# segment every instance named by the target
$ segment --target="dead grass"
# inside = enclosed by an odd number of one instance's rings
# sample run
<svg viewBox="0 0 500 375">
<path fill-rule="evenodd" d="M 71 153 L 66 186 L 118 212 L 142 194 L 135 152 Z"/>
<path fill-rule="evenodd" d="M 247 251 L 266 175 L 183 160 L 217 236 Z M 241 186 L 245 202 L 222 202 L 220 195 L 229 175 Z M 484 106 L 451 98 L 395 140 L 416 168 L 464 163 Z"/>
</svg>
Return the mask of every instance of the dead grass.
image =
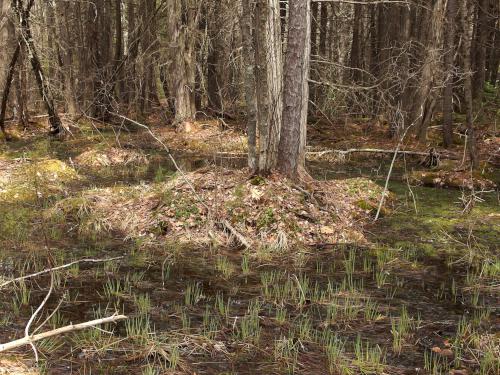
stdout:
<svg viewBox="0 0 500 375">
<path fill-rule="evenodd" d="M 80 166 L 91 167 L 120 166 L 124 166 L 132 164 L 137 165 L 137 164 L 146 165 L 149 163 L 148 159 L 143 152 L 129 149 L 122 149 L 114 147 L 109 148 L 104 150 L 88 149 L 75 158 L 75 163 Z"/>
</svg>

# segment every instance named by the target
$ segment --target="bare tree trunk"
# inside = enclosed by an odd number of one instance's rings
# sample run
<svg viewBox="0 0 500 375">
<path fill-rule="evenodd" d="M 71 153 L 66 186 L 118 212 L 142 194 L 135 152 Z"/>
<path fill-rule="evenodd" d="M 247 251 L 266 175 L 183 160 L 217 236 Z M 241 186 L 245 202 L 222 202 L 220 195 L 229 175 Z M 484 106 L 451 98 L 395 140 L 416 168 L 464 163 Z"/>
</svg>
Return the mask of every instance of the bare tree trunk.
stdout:
<svg viewBox="0 0 500 375">
<path fill-rule="evenodd" d="M 170 0 L 170 9 L 168 25 L 168 32 L 170 39 L 169 53 L 171 61 L 170 68 L 170 75 L 172 92 L 175 97 L 175 123 L 182 123 L 194 120 L 196 115 L 196 109 L 194 97 L 196 74 L 196 61 L 194 51 L 196 40 L 196 33 L 201 11 L 201 3 L 197 0 L 191 0 L 186 2 L 179 0 Z"/>
<path fill-rule="evenodd" d="M 489 0 L 478 0 L 478 12 L 476 28 L 476 35 L 474 39 L 473 49 L 474 57 L 474 73 L 472 83 L 472 94 L 474 99 L 482 100 L 484 84 L 486 76 L 486 45 L 488 33 L 488 24 Z"/>
<path fill-rule="evenodd" d="M 282 110 L 282 60 L 281 31 L 279 13 L 279 0 L 258 0 L 256 5 L 255 28 L 256 36 L 255 40 L 256 84 L 258 88 L 257 93 L 258 122 L 259 130 L 259 173 L 265 174 L 269 173 L 276 163 L 277 150 L 280 134 Z"/>
<path fill-rule="evenodd" d="M 124 89 L 123 74 L 123 66 L 122 68 L 124 51 L 123 42 L 123 36 L 122 13 L 122 0 L 115 0 L 115 37 L 116 41 L 115 46 L 115 51 L 113 73 L 116 77 L 117 83 L 115 90 L 116 90 L 116 97 L 121 101 Z"/>
<path fill-rule="evenodd" d="M 462 62 L 465 75 L 464 80 L 464 91 L 466 111 L 467 135 L 467 145 L 470 163 L 472 168 L 475 169 L 478 167 L 478 159 L 473 121 L 473 107 L 471 69 L 471 50 L 472 28 L 472 14 L 470 5 L 467 0 L 461 0 L 460 9 L 460 14 L 459 19 L 461 20 L 462 32 Z"/>
<path fill-rule="evenodd" d="M 62 17 L 56 17 L 57 28 L 59 33 L 58 38 L 58 42 L 61 46 L 62 67 L 64 92 L 67 113 L 71 116 L 75 116 L 78 110 L 78 107 L 75 96 L 73 65 L 73 54 L 72 31 L 69 22 L 71 15 L 71 6 L 70 2 L 64 1 L 59 1 L 56 5 Z"/>
<path fill-rule="evenodd" d="M 242 0 L 242 16 L 240 21 L 243 47 L 243 58 L 246 63 L 244 70 L 244 86 L 247 117 L 248 151 L 248 166 L 253 173 L 257 168 L 256 143 L 257 121 L 257 105 L 256 98 L 255 75 L 255 56 L 253 47 L 252 24 L 252 16 L 253 12 L 252 5 L 252 0 Z"/>
<path fill-rule="evenodd" d="M 22 3 L 18 0 L 12 0 L 12 8 L 14 11 L 18 20 L 23 41 L 27 49 L 29 58 L 31 63 L 36 81 L 47 111 L 50 125 L 50 133 L 55 135 L 61 132 L 62 128 L 61 121 L 56 110 L 51 90 L 45 77 L 35 46 L 29 22 L 30 12 L 34 2 L 34 0 L 30 0 L 26 9 L 22 9 Z"/>
<path fill-rule="evenodd" d="M 457 11 L 457 7 L 456 0 L 448 0 L 446 12 L 445 31 L 445 53 L 444 60 L 446 80 L 443 95 L 443 138 L 444 146 L 448 148 L 453 144 L 453 106 L 452 102 L 453 96 L 453 81 L 455 76 L 454 71 L 455 39 L 455 27 Z"/>
<path fill-rule="evenodd" d="M 17 77 L 15 77 L 16 101 L 17 112 L 18 120 L 19 124 L 24 128 L 22 129 L 27 129 L 29 121 L 29 115 L 27 105 L 28 105 L 27 98 L 27 74 L 25 61 L 26 61 L 25 51 L 22 47 L 19 54 L 18 62 Z"/>
<path fill-rule="evenodd" d="M 10 91 L 15 70 L 21 48 L 19 42 L 13 55 L 10 63 L 8 67 L 8 72 L 5 81 L 3 89 L 2 99 L 0 109 L 0 128 L 6 139 L 8 140 L 10 139 L 9 135 L 5 132 L 5 117 L 7 104 Z"/>
<path fill-rule="evenodd" d="M 491 23 L 492 34 L 491 39 L 491 46 L 488 71 L 489 69 L 488 79 L 490 83 L 494 86 L 496 86 L 498 73 L 500 62 L 500 5 L 497 0 L 497 2 L 493 2 L 493 16 L 494 18 Z"/>
<path fill-rule="evenodd" d="M 306 0 L 289 0 L 289 18 L 288 23 L 289 27 L 287 48 L 284 69 L 283 112 L 283 119 L 278 156 L 278 168 L 290 178 L 297 178 L 305 173 L 305 154 L 307 117 L 309 97 L 309 87 L 308 83 L 309 73 L 309 63 L 311 41 L 310 24 L 310 2 Z"/>
<path fill-rule="evenodd" d="M 441 44 L 443 25 L 443 13 L 444 0 L 437 0 L 434 4 L 431 15 L 430 28 L 428 31 L 422 29 L 422 33 L 428 33 L 428 37 L 424 37 L 423 41 L 427 41 L 424 53 L 424 60 L 421 79 L 420 80 L 419 87 L 413 110 L 413 120 L 417 120 L 416 127 L 417 133 L 417 137 L 420 142 L 425 142 L 427 135 L 427 130 L 431 120 L 436 103 L 436 89 L 438 77 L 439 67 L 441 61 L 439 48 Z"/>
<path fill-rule="evenodd" d="M 208 24 L 210 42 L 207 60 L 207 89 L 208 101 L 210 108 L 216 112 L 220 112 L 222 110 L 221 89 L 221 80 L 218 69 L 221 62 L 221 38 L 223 38 L 221 21 L 221 14 L 223 10 L 223 1 L 220 0 L 215 2 L 207 20 Z"/>
</svg>

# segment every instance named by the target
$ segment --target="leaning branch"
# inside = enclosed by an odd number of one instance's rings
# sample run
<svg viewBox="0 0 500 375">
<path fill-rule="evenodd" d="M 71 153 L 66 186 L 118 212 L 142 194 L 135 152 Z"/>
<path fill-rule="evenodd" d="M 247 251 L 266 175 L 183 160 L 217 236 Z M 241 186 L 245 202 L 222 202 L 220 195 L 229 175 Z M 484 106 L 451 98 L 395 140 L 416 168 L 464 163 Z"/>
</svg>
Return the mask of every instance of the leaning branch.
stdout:
<svg viewBox="0 0 500 375">
<path fill-rule="evenodd" d="M 72 324 L 63 327 L 39 334 L 25 337 L 21 339 L 15 340 L 4 344 L 0 344 L 0 352 L 4 352 L 10 350 L 23 346 L 32 344 L 35 342 L 51 337 L 64 334 L 70 332 L 82 330 L 106 323 L 115 322 L 127 319 L 127 316 L 123 315 L 116 315 L 105 318 L 98 319 L 74 325 Z"/>
<path fill-rule="evenodd" d="M 221 220 L 221 225 L 232 235 L 247 249 L 251 247 L 249 241 L 240 233 L 226 220 Z"/>
<path fill-rule="evenodd" d="M 123 255 L 119 257 L 110 258 L 104 259 L 85 259 L 74 261 L 70 263 L 52 268 L 43 270 L 39 272 L 32 274 L 19 277 L 5 282 L 0 285 L 0 289 L 12 283 L 19 281 L 25 280 L 55 271 L 63 269 L 68 268 L 76 264 L 85 263 L 99 263 L 112 261 L 116 260 L 123 259 Z"/>
</svg>

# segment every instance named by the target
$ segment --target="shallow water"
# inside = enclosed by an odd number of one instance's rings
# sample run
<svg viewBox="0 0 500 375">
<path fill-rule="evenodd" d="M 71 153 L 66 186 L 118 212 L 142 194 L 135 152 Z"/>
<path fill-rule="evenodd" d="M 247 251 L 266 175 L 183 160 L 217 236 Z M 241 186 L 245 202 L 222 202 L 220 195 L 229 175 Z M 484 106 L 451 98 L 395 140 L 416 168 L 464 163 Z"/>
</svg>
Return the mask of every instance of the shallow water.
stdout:
<svg viewBox="0 0 500 375">
<path fill-rule="evenodd" d="M 328 345 L 333 339 L 344 342 L 342 365 L 358 373 L 444 373 L 455 366 L 478 370 L 478 365 L 465 353 L 460 364 L 452 357 L 429 354 L 432 348 L 444 349 L 456 337 L 459 323 L 465 316 L 478 338 L 497 332 L 500 325 L 499 314 L 498 270 L 485 276 L 483 264 L 498 265 L 499 223 L 500 210 L 496 193 L 484 195 L 469 214 L 461 214 L 460 191 L 408 186 L 400 180 L 404 169 L 399 165 L 388 188 L 397 196 L 393 213 L 368 226 L 368 236 L 374 246 L 335 245 L 258 256 L 235 249 L 186 249 L 171 244 L 167 247 L 105 238 L 84 241 L 66 233 L 58 240 L 60 250 L 54 252 L 56 260 L 60 264 L 84 257 L 108 257 L 125 254 L 123 261 L 96 266 L 82 265 L 62 274 L 56 292 L 49 302 L 49 312 L 67 292 L 54 325 L 90 320 L 116 310 L 124 312 L 151 331 L 145 338 L 130 338 L 132 330 L 120 322 L 113 336 L 99 331 L 54 340 L 39 346 L 49 373 L 64 374 L 72 367 L 74 372 L 115 374 L 140 373 L 146 366 L 171 368 L 177 353 L 176 372 L 202 374 L 231 373 L 245 374 L 284 373 L 323 374 L 328 372 Z M 43 277 L 26 284 L 33 289 L 28 305 L 19 304 L 21 288 L 0 294 L 0 309 L 5 312 L 0 320 L 0 339 L 5 342 L 9 336 L 19 336 L 31 311 L 44 297 L 49 278 Z M 312 162 L 309 167 L 316 178 L 371 177 L 383 186 L 387 161 L 371 161 L 367 163 L 352 162 L 335 168 Z M 157 178 L 159 164 L 167 173 L 173 169 L 163 157 L 139 172 L 111 171 L 105 176 L 87 171 L 88 182 L 78 188 L 111 186 L 115 184 L 135 184 Z M 38 251 L 22 254 L 3 249 L 0 259 L 0 274 L 7 275 L 43 268 L 45 253 L 42 243 Z M 183 170 L 193 170 L 215 164 L 240 168 L 245 162 L 239 159 L 208 160 L 190 156 L 178 158 Z M 386 359 L 384 369 L 362 361 L 356 353 L 355 343 L 358 337 Z M 406 313 L 412 329 L 404 335 L 400 354 L 395 348 L 394 327 Z M 160 354 L 146 354 L 155 346 L 164 347 L 171 361 L 159 360 Z M 426 356 L 432 356 L 433 369 L 424 370 Z M 460 339 L 453 351 L 455 358 L 462 347 Z M 16 300 L 19 312 L 11 313 Z M 257 323 L 251 319 L 255 310 Z M 28 350 L 19 352 L 29 357 Z"/>
</svg>

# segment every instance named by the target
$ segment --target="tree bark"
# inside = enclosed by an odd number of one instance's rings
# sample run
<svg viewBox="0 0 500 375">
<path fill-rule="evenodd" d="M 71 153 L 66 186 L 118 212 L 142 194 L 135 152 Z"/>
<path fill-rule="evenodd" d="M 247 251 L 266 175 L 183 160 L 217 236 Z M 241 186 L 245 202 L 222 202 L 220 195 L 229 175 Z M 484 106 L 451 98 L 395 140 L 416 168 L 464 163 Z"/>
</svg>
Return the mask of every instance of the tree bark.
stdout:
<svg viewBox="0 0 500 375">
<path fill-rule="evenodd" d="M 446 148 L 450 147 L 453 143 L 453 105 L 452 101 L 453 97 L 454 66 L 455 44 L 455 27 L 457 11 L 457 7 L 456 0 L 448 0 L 446 12 L 445 45 L 445 53 L 444 60 L 446 80 L 443 95 L 443 143 Z"/>
<path fill-rule="evenodd" d="M 474 57 L 474 73 L 472 83 L 472 94 L 474 99 L 481 100 L 482 98 L 484 85 L 486 78 L 486 47 L 488 32 L 488 22 L 489 0 L 478 0 L 478 14 L 476 28 L 476 35 L 474 39 L 473 49 Z"/>
<path fill-rule="evenodd" d="M 246 63 L 244 70 L 244 88 L 247 117 L 248 152 L 248 165 L 251 171 L 255 172 L 257 168 L 256 142 L 257 122 L 257 104 L 256 97 L 255 76 L 256 72 L 255 65 L 255 55 L 253 47 L 252 24 L 252 16 L 253 12 L 252 5 L 252 0 L 242 0 L 242 16 L 240 21 L 243 47 L 243 58 Z"/>
<path fill-rule="evenodd" d="M 26 47 L 40 94 L 42 98 L 46 108 L 50 125 L 50 134 L 55 135 L 60 133 L 62 129 L 61 121 L 55 107 L 51 90 L 44 73 L 35 46 L 29 22 L 30 13 L 34 2 L 34 0 L 30 0 L 26 9 L 23 9 L 20 0 L 12 0 L 12 8 L 18 20 L 21 34 L 21 38 Z"/>
<path fill-rule="evenodd" d="M 288 37 L 288 42 L 284 66 L 283 117 L 278 157 L 278 167 L 283 173 L 292 178 L 298 178 L 305 173 L 305 157 L 306 135 L 307 116 L 309 97 L 309 87 L 308 83 L 309 73 L 311 37 L 310 26 L 310 2 L 306 0 L 290 0 L 289 4 Z"/>
<path fill-rule="evenodd" d="M 279 0 L 258 0 L 255 9 L 255 30 L 256 34 L 255 43 L 256 76 L 257 96 L 258 119 L 259 133 L 259 174 L 268 174 L 275 165 L 280 134 L 282 110 L 282 60 L 281 33 L 279 10 Z"/>
<path fill-rule="evenodd" d="M 493 14 L 494 18 L 491 23 L 492 28 L 491 45 L 488 72 L 488 79 L 491 85 L 496 86 L 497 82 L 498 73 L 500 62 L 500 4 L 497 2 L 493 2 Z"/>
<path fill-rule="evenodd" d="M 221 80 L 218 69 L 219 65 L 222 63 L 221 58 L 221 50 L 222 26 L 220 21 L 223 8 L 223 2 L 221 0 L 215 2 L 211 13 L 207 20 L 209 28 L 209 34 L 210 42 L 207 60 L 207 89 L 208 101 L 210 108 L 216 112 L 221 112 L 222 107 L 221 92 Z"/>
<path fill-rule="evenodd" d="M 464 81 L 464 92 L 466 111 L 467 139 L 467 146 L 470 163 L 472 169 L 476 169 L 478 166 L 478 159 L 473 121 L 473 100 L 472 93 L 471 50 L 472 28 L 472 13 L 470 9 L 470 5 L 467 0 L 460 0 L 460 17 L 462 29 L 462 58 L 463 70 L 465 74 Z"/>
<path fill-rule="evenodd" d="M 7 104 L 9 95 L 16 66 L 19 56 L 21 48 L 19 42 L 14 52 L 10 63 L 8 67 L 8 72 L 5 81 L 3 91 L 1 104 L 0 109 L 0 128 L 5 137 L 6 140 L 10 140 L 10 136 L 8 134 L 5 129 L 5 117 Z"/>
<path fill-rule="evenodd" d="M 169 55 L 171 60 L 170 69 L 170 75 L 172 92 L 175 98 L 175 123 L 181 123 L 195 120 L 196 113 L 195 98 L 194 98 L 196 74 L 196 61 L 194 53 L 194 49 L 196 41 L 197 30 L 201 9 L 201 3 L 197 0 L 184 1 L 178 0 L 170 0 L 168 27 L 168 33 L 170 38 L 169 49 Z"/>
</svg>

